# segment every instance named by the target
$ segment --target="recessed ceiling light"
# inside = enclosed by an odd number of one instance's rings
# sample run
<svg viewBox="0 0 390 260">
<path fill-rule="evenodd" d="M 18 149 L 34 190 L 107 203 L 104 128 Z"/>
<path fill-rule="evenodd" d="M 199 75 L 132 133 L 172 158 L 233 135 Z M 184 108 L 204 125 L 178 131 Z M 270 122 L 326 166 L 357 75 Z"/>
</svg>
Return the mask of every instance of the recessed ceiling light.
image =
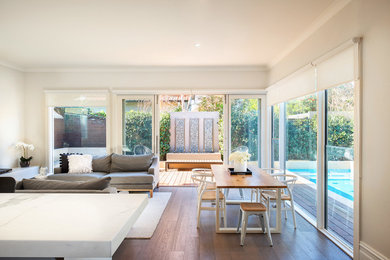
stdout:
<svg viewBox="0 0 390 260">
<path fill-rule="evenodd" d="M 193 45 L 197 48 L 200 48 L 201 46 L 201 44 L 200 43 L 196 43 Z"/>
</svg>

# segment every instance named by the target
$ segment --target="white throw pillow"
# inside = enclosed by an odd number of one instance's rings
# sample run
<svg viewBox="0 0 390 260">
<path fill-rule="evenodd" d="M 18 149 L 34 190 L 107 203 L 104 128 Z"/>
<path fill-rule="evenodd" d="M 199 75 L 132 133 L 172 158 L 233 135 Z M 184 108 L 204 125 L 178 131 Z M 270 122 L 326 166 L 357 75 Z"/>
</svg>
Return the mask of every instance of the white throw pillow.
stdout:
<svg viewBox="0 0 390 260">
<path fill-rule="evenodd" d="M 92 171 L 92 155 L 87 154 L 85 155 L 69 155 L 68 158 L 69 165 L 69 169 L 68 173 L 91 173 Z"/>
</svg>

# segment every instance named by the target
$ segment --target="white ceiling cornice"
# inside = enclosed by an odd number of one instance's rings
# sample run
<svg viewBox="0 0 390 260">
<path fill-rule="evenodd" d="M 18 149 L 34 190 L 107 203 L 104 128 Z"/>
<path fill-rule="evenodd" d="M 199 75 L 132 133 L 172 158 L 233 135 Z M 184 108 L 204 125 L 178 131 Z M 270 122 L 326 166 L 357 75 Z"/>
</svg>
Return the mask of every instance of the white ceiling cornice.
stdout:
<svg viewBox="0 0 390 260">
<path fill-rule="evenodd" d="M 91 67 L 75 68 L 26 68 L 22 71 L 27 72 L 35 73 L 39 72 L 43 73 L 48 72 L 61 72 L 65 73 L 84 72 L 194 72 L 199 71 L 203 72 L 207 71 L 216 72 L 227 72 L 231 71 L 238 72 L 236 71 L 249 72 L 257 72 L 268 71 L 268 66 L 130 66 L 128 67 L 111 67 L 95 68 Z"/>
<path fill-rule="evenodd" d="M 26 72 L 25 71 L 23 68 L 16 65 L 0 61 L 0 66 L 14 70 L 22 72 Z"/>
<path fill-rule="evenodd" d="M 314 33 L 323 25 L 344 8 L 348 3 L 353 0 L 335 0 L 329 7 L 325 9 L 323 13 L 317 18 L 315 20 L 304 32 L 297 37 L 295 41 L 294 41 L 270 62 L 269 67 L 271 69 L 284 58 L 292 52 L 296 48 L 312 35 Z"/>
</svg>

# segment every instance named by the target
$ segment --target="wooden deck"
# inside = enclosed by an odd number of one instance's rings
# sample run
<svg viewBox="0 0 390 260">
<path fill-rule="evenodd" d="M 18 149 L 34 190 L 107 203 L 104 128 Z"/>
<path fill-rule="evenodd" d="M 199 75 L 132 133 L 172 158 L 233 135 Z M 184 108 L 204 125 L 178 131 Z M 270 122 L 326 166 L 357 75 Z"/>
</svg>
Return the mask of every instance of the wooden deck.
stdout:
<svg viewBox="0 0 390 260">
<path fill-rule="evenodd" d="M 353 244 L 353 209 L 342 203 L 330 197 L 328 199 L 328 230 L 329 230 L 337 234 L 338 236 L 351 245 Z M 296 184 L 293 191 L 294 197 L 294 201 L 302 208 L 312 216 L 316 217 L 316 190 L 306 185 L 302 184 Z"/>
<path fill-rule="evenodd" d="M 192 172 L 193 171 L 180 171 L 176 170 L 172 169 L 174 170 L 160 171 L 160 179 L 159 186 L 164 187 L 187 186 L 195 186 L 191 178 Z"/>
</svg>

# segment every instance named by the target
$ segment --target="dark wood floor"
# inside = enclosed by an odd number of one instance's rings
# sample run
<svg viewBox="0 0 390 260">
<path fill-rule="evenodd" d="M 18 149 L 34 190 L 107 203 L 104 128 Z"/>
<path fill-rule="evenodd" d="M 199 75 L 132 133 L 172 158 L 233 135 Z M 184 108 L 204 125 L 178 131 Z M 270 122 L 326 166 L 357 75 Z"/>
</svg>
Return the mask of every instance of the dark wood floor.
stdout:
<svg viewBox="0 0 390 260">
<path fill-rule="evenodd" d="M 152 239 L 125 239 L 114 255 L 113 260 L 129 259 L 254 259 L 350 259 L 345 253 L 301 217 L 297 215 L 298 229 L 293 229 L 291 216 L 287 221 L 283 219 L 283 234 L 273 234 L 274 247 L 269 247 L 267 240 L 263 234 L 248 234 L 243 248 L 239 244 L 239 234 L 215 234 L 215 212 L 202 212 L 200 229 L 196 229 L 196 189 L 191 187 L 161 187 L 158 191 L 172 192 L 172 196 Z M 228 225 L 236 225 L 237 221 L 238 206 L 228 206 Z M 252 217 L 252 225 L 258 222 Z"/>
</svg>

